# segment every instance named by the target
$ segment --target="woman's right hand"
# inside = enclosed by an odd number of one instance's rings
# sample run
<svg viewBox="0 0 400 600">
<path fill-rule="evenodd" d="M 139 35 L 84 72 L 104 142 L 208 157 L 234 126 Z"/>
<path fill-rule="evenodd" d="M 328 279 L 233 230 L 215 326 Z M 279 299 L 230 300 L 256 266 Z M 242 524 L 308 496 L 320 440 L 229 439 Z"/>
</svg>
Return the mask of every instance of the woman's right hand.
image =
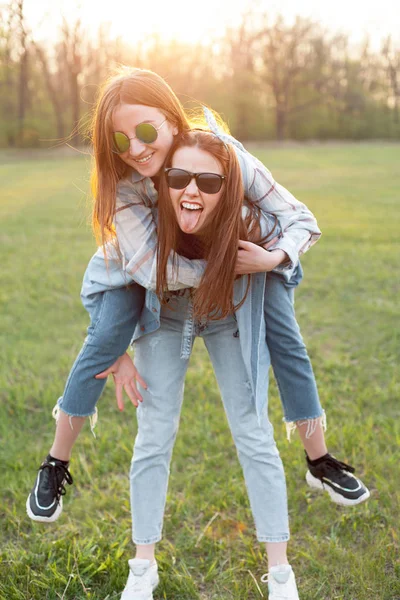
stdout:
<svg viewBox="0 0 400 600">
<path fill-rule="evenodd" d="M 95 376 L 98 379 L 102 379 L 107 378 L 109 374 L 113 375 L 115 385 L 117 404 L 120 411 L 124 411 L 123 390 L 124 390 L 136 408 L 138 407 L 138 403 L 143 401 L 143 398 L 137 388 L 137 382 L 145 389 L 147 389 L 147 385 L 138 372 L 131 358 L 128 353 L 126 353 L 118 358 L 116 362 L 107 369 Z"/>
<path fill-rule="evenodd" d="M 248 274 L 262 272 L 268 272 L 273 270 L 281 263 L 288 259 L 286 253 L 280 249 L 269 251 L 260 246 L 248 241 L 239 240 L 239 246 L 235 270 L 235 274 L 238 275 Z M 266 247 L 271 246 L 268 243 Z"/>
</svg>

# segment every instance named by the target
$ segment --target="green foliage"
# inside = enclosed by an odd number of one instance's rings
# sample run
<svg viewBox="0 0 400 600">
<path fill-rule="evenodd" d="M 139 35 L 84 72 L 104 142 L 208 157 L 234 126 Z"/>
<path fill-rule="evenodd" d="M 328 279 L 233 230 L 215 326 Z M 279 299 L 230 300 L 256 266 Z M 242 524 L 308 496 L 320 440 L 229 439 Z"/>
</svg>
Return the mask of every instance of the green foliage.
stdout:
<svg viewBox="0 0 400 600">
<path fill-rule="evenodd" d="M 184 104 L 194 101 L 207 104 L 223 114 L 234 134 L 242 140 L 289 139 L 299 140 L 318 139 L 400 139 L 399 99 L 400 53 L 390 39 L 385 40 L 380 51 L 371 52 L 367 39 L 362 49 L 352 49 L 347 36 L 326 31 L 317 22 L 299 17 L 289 26 L 279 15 L 274 23 L 257 9 L 248 9 L 238 26 L 224 31 L 216 38 L 193 44 L 173 40 L 167 41 L 157 34 L 134 46 L 122 45 L 119 38 L 111 38 L 109 28 L 103 24 L 95 36 L 87 34 L 79 18 L 74 22 L 65 22 L 54 45 L 36 43 L 33 33 L 25 37 L 23 4 L 10 2 L 4 9 L 4 25 L 0 27 L 0 84 L 3 92 L 0 102 L 0 147 L 51 147 L 51 140 L 72 138 L 75 145 L 83 142 L 86 133 L 82 130 L 76 133 L 82 118 L 85 122 L 96 99 L 99 86 L 110 74 L 116 65 L 125 64 L 154 70 L 167 79 Z M 21 61 L 27 55 L 26 73 L 22 78 Z"/>
<path fill-rule="evenodd" d="M 320 242 L 302 259 L 306 277 L 296 293 L 297 314 L 312 360 L 328 422 L 327 446 L 339 458 L 351 463 L 372 491 L 369 503 L 348 509 L 334 506 L 327 497 L 315 495 L 306 487 L 303 452 L 298 438 L 287 444 L 276 386 L 271 384 L 270 416 L 287 475 L 292 537 L 288 552 L 297 576 L 302 600 L 397 600 L 400 596 L 399 525 L 399 366 L 398 195 L 399 144 L 260 145 L 256 152 L 278 179 L 315 212 L 324 234 Z M 110 383 L 100 403 L 97 440 L 85 429 L 76 444 L 71 469 L 76 483 L 66 495 L 63 514 L 58 522 L 48 526 L 31 522 L 25 514 L 25 502 L 38 466 L 51 445 L 54 429 L 50 414 L 85 335 L 87 316 L 79 301 L 80 281 L 94 245 L 88 226 L 88 160 L 79 156 L 26 151 L 22 154 L 1 153 L 2 283 L 0 290 L 2 325 L 0 336 L 0 463 L 2 467 L 0 494 L 0 598 L 8 600 L 117 600 L 127 578 L 127 560 L 131 556 L 128 472 L 136 426 L 133 406 L 119 414 Z M 154 597 L 178 600 L 254 600 L 261 598 L 252 575 L 267 598 L 267 590 L 259 581 L 267 566 L 261 545 L 256 542 L 244 482 L 223 411 L 211 365 L 201 340 L 197 340 L 187 378 L 181 425 L 173 457 L 163 540 L 157 549 L 162 582 Z"/>
</svg>

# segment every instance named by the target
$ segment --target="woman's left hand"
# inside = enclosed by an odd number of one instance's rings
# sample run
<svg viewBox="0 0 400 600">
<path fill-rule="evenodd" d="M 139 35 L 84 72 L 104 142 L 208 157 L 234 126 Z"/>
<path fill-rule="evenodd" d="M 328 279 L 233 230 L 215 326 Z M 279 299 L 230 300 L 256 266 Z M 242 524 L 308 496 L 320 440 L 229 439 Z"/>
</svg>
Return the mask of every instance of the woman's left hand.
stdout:
<svg viewBox="0 0 400 600">
<path fill-rule="evenodd" d="M 279 249 L 269 252 L 263 248 L 251 242 L 239 240 L 239 247 L 235 273 L 239 275 L 271 271 L 288 258 L 284 251 Z"/>
</svg>

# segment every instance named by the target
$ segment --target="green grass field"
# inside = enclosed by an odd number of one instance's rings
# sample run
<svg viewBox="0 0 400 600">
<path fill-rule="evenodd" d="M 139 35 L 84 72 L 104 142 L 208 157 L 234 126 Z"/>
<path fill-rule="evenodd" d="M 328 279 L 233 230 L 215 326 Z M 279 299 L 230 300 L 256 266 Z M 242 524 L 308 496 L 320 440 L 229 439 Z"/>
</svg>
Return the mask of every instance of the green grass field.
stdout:
<svg viewBox="0 0 400 600">
<path fill-rule="evenodd" d="M 270 415 L 287 474 L 292 537 L 289 549 L 302 600 L 400 600 L 399 523 L 400 442 L 399 371 L 400 358 L 399 195 L 400 145 L 374 144 L 259 146 L 254 150 L 269 167 L 277 179 L 315 212 L 324 237 L 302 260 L 306 276 L 296 294 L 297 316 L 310 352 L 328 421 L 327 442 L 332 453 L 352 464 L 371 490 L 369 502 L 346 510 L 311 492 L 303 479 L 306 471 L 302 447 L 297 437 L 288 445 L 275 383 L 270 392 Z M 136 427 L 134 408 L 128 404 L 124 414 L 117 410 L 111 382 L 100 402 L 97 440 L 86 427 L 77 443 L 71 467 L 76 484 L 68 490 L 61 519 L 51 526 L 31 522 L 25 514 L 25 500 L 34 480 L 36 469 L 51 445 L 54 429 L 51 411 L 85 335 L 88 319 L 79 299 L 80 283 L 86 265 L 95 248 L 89 225 L 88 179 L 90 162 L 83 156 L 20 155 L 0 153 L 2 280 L 1 284 L 0 445 L 0 600 L 118 599 L 127 577 L 127 559 L 133 556 L 130 529 L 128 473 Z M 211 366 L 201 341 L 197 340 L 189 371 L 180 430 L 172 465 L 163 540 L 158 547 L 161 583 L 154 597 L 158 600 L 256 600 L 267 596 L 266 585 L 258 583 L 267 566 L 261 545 L 256 542 L 242 474 L 224 415 Z"/>
</svg>

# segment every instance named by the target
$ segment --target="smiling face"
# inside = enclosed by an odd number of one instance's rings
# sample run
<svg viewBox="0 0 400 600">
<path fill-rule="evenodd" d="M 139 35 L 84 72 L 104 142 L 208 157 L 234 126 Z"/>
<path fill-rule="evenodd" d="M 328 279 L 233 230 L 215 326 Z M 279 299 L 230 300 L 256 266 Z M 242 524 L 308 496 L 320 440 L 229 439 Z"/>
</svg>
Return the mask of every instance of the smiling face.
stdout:
<svg viewBox="0 0 400 600">
<path fill-rule="evenodd" d="M 167 120 L 165 121 L 165 115 L 158 108 L 143 105 L 125 104 L 120 104 L 114 109 L 112 121 L 113 131 L 124 133 L 130 140 L 130 149 L 118 156 L 128 165 L 144 176 L 152 177 L 158 174 L 172 145 L 174 137 L 178 132 L 177 127 L 173 125 Z M 144 122 L 149 123 L 158 129 L 156 142 L 146 144 L 136 137 L 136 126 Z M 160 129 L 157 128 L 164 122 Z"/>
<path fill-rule="evenodd" d="M 224 182 L 218 192 L 213 194 L 205 193 L 198 188 L 195 178 L 192 178 L 188 185 L 184 189 L 178 190 L 169 187 L 169 193 L 179 227 L 184 232 L 188 234 L 199 234 L 209 222 L 211 217 L 217 206 L 224 192 Z M 224 175 L 222 166 L 214 156 L 195 146 L 193 147 L 182 147 L 177 150 L 173 157 L 171 167 L 176 168 L 183 169 L 192 173 L 212 173 Z"/>
</svg>

